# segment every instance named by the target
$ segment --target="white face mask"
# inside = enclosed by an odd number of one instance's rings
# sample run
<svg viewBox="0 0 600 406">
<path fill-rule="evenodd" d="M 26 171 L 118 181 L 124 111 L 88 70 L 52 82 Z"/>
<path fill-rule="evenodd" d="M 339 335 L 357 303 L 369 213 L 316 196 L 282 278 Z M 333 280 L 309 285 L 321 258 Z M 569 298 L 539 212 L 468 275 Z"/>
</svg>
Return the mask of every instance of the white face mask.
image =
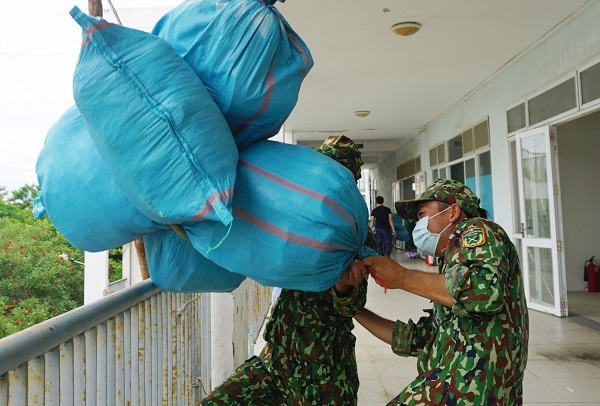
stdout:
<svg viewBox="0 0 600 406">
<path fill-rule="evenodd" d="M 441 235 L 452 223 L 448 224 L 441 232 L 437 234 L 433 233 L 428 230 L 428 224 L 430 217 L 427 216 L 420 219 L 417 223 L 412 233 L 415 246 L 423 253 L 431 256 L 435 256 L 435 252 Z M 431 217 L 432 218 L 441 214 L 451 208 L 451 206 L 447 208 Z"/>
</svg>

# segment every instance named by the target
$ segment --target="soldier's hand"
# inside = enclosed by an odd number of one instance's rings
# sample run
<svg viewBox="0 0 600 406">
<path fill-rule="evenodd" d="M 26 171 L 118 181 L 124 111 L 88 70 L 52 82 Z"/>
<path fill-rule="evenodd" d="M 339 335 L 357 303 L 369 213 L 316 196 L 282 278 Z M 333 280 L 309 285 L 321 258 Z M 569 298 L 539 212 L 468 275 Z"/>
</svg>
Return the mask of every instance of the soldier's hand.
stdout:
<svg viewBox="0 0 600 406">
<path fill-rule="evenodd" d="M 367 274 L 367 269 L 361 260 L 355 259 L 350 264 L 346 269 L 338 282 L 339 283 L 352 286 L 359 285 Z"/>
<path fill-rule="evenodd" d="M 376 283 L 383 287 L 392 288 L 398 288 L 402 285 L 400 283 L 407 269 L 388 257 L 368 257 L 363 259 L 363 263 L 367 266 L 368 271 L 374 274 Z"/>
<path fill-rule="evenodd" d="M 360 260 L 356 259 L 351 262 L 342 275 L 340 279 L 335 285 L 335 289 L 337 293 L 341 296 L 345 296 L 349 294 L 352 290 L 353 286 L 359 285 L 367 274 L 367 270 L 364 264 Z"/>
</svg>

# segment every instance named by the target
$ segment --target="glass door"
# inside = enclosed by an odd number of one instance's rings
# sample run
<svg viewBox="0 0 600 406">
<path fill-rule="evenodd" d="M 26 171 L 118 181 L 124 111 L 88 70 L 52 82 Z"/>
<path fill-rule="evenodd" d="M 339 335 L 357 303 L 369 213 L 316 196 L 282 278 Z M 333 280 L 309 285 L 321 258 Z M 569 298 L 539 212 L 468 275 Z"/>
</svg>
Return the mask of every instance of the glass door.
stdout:
<svg viewBox="0 0 600 406">
<path fill-rule="evenodd" d="M 557 188 L 553 179 L 553 156 L 555 137 L 551 140 L 551 128 L 547 126 L 517 134 L 513 150 L 513 158 L 517 171 L 516 181 L 518 188 L 515 201 L 518 205 L 519 213 L 514 217 L 517 222 L 515 230 L 516 244 L 520 252 L 520 256 L 528 307 L 563 317 L 567 315 L 566 287 L 565 273 L 559 262 L 559 244 L 556 209 Z"/>
</svg>

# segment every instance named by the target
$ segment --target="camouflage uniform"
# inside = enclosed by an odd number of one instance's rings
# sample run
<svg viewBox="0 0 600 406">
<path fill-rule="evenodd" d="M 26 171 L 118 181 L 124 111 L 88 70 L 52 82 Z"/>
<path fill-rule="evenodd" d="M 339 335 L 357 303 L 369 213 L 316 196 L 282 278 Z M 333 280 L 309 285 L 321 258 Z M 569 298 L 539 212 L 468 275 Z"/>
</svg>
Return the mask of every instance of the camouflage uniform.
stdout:
<svg viewBox="0 0 600 406">
<path fill-rule="evenodd" d="M 272 309 L 271 317 L 266 326 L 264 336 L 266 344 L 261 354 L 246 361 L 222 384 L 200 401 L 202 405 L 277 405 L 356 405 L 359 385 L 355 353 L 355 337 L 351 332 L 354 327 L 352 317 L 362 310 L 366 302 L 367 278 L 361 284 L 354 287 L 349 296 L 339 297 L 333 287 L 326 292 L 307 292 L 283 289 Z M 318 151 L 332 157 L 352 171 L 356 179 L 360 179 L 360 152 L 348 137 L 328 137 Z M 370 230 L 365 247 L 375 249 L 374 236 Z"/>
<path fill-rule="evenodd" d="M 402 356 L 418 356 L 417 368 L 419 375 L 388 405 L 521 405 L 523 401 L 522 382 L 527 360 L 528 330 L 528 313 L 525 300 L 522 276 L 517 251 L 504 230 L 494 222 L 472 216 L 460 222 L 448 242 L 443 259 L 440 263 L 439 272 L 445 274 L 446 288 L 454 299 L 453 307 L 448 307 L 435 303 L 429 315 L 420 319 L 417 323 L 396 321 L 393 333 L 392 350 Z M 468 194 L 453 201 L 444 195 L 444 189 L 453 195 L 452 181 L 437 181 L 437 193 L 427 190 L 424 194 L 425 200 L 436 200 L 459 204 L 468 215 L 478 212 L 479 199 L 467 188 L 460 192 Z M 413 218 L 413 212 L 404 205 L 398 213 L 406 218 Z"/>
<path fill-rule="evenodd" d="M 360 150 L 356 146 L 354 142 L 349 138 L 343 135 L 339 136 L 331 136 L 326 140 L 323 143 L 317 150 L 318 152 L 331 157 L 344 166 L 353 172 L 355 179 L 358 180 L 361 178 L 361 167 L 363 163 Z"/>
<path fill-rule="evenodd" d="M 356 405 L 359 385 L 355 353 L 355 337 L 351 332 L 354 327 L 352 317 L 361 311 L 366 302 L 367 278 L 362 283 L 354 288 L 349 296 L 339 298 L 333 287 L 324 292 L 307 292 L 283 289 L 273 308 L 271 317 L 266 325 L 264 336 L 266 344 L 261 354 L 246 361 L 222 384 L 200 401 L 204 405 Z M 373 233 L 369 231 L 366 247 L 373 249 L 375 245 Z"/>
<path fill-rule="evenodd" d="M 305 292 L 283 289 L 273 309 L 272 316 L 266 327 L 264 337 L 267 343 L 259 356 L 250 358 L 243 364 L 220 386 L 214 389 L 200 404 L 209 405 L 356 405 L 357 393 L 359 385 L 355 354 L 355 338 L 351 331 L 353 327 L 352 316 L 361 310 L 366 300 L 366 280 L 354 289 L 350 297 L 338 298 L 333 289 L 323 292 Z"/>
</svg>

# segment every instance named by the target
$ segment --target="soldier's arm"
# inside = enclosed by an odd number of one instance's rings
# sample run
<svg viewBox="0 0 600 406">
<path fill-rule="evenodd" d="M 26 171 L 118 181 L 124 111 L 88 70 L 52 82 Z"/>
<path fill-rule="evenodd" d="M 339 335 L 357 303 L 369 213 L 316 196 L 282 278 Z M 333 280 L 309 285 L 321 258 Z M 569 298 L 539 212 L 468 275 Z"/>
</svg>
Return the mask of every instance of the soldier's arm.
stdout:
<svg viewBox="0 0 600 406">
<path fill-rule="evenodd" d="M 391 347 L 394 353 L 401 356 L 417 356 L 429 339 L 432 333 L 432 320 L 431 311 L 427 311 L 429 315 L 421 318 L 416 324 L 411 320 L 405 323 L 399 320 L 395 322 L 391 320 L 384 318 L 366 309 L 365 309 L 354 317 L 360 324 L 372 334 L 381 340 L 391 345 Z"/>
<path fill-rule="evenodd" d="M 506 279 L 506 261 L 503 249 L 504 245 L 502 240 L 503 236 L 495 233 L 485 225 L 481 225 L 485 236 L 485 244 L 469 247 L 455 247 L 452 252 L 444 275 L 446 286 L 453 298 L 453 312 L 464 315 L 480 313 L 494 313 L 501 310 L 504 305 L 504 286 Z"/>
<path fill-rule="evenodd" d="M 392 334 L 394 327 L 394 321 L 386 319 L 374 313 L 367 309 L 363 309 L 362 311 L 354 316 L 355 320 L 372 334 L 381 340 L 391 345 L 392 341 Z"/>
<path fill-rule="evenodd" d="M 349 317 L 353 317 L 363 309 L 366 303 L 367 279 L 365 277 L 359 285 L 351 287 L 353 288 L 349 295 L 343 297 L 337 294 L 335 290 L 332 293 L 334 308 L 338 314 Z"/>
<path fill-rule="evenodd" d="M 363 259 L 363 263 L 382 280 L 386 282 L 387 288 L 394 289 L 401 289 L 431 300 L 446 306 L 452 306 L 453 302 L 453 298 L 447 290 L 443 275 L 408 269 L 404 267 L 388 257 L 369 257 Z"/>
<path fill-rule="evenodd" d="M 362 309 L 366 302 L 366 292 L 367 288 L 366 275 L 367 273 L 366 268 L 360 260 L 354 259 L 342 275 L 339 281 L 331 288 L 331 292 L 334 308 L 338 313 L 344 316 L 352 317 Z"/>
</svg>

